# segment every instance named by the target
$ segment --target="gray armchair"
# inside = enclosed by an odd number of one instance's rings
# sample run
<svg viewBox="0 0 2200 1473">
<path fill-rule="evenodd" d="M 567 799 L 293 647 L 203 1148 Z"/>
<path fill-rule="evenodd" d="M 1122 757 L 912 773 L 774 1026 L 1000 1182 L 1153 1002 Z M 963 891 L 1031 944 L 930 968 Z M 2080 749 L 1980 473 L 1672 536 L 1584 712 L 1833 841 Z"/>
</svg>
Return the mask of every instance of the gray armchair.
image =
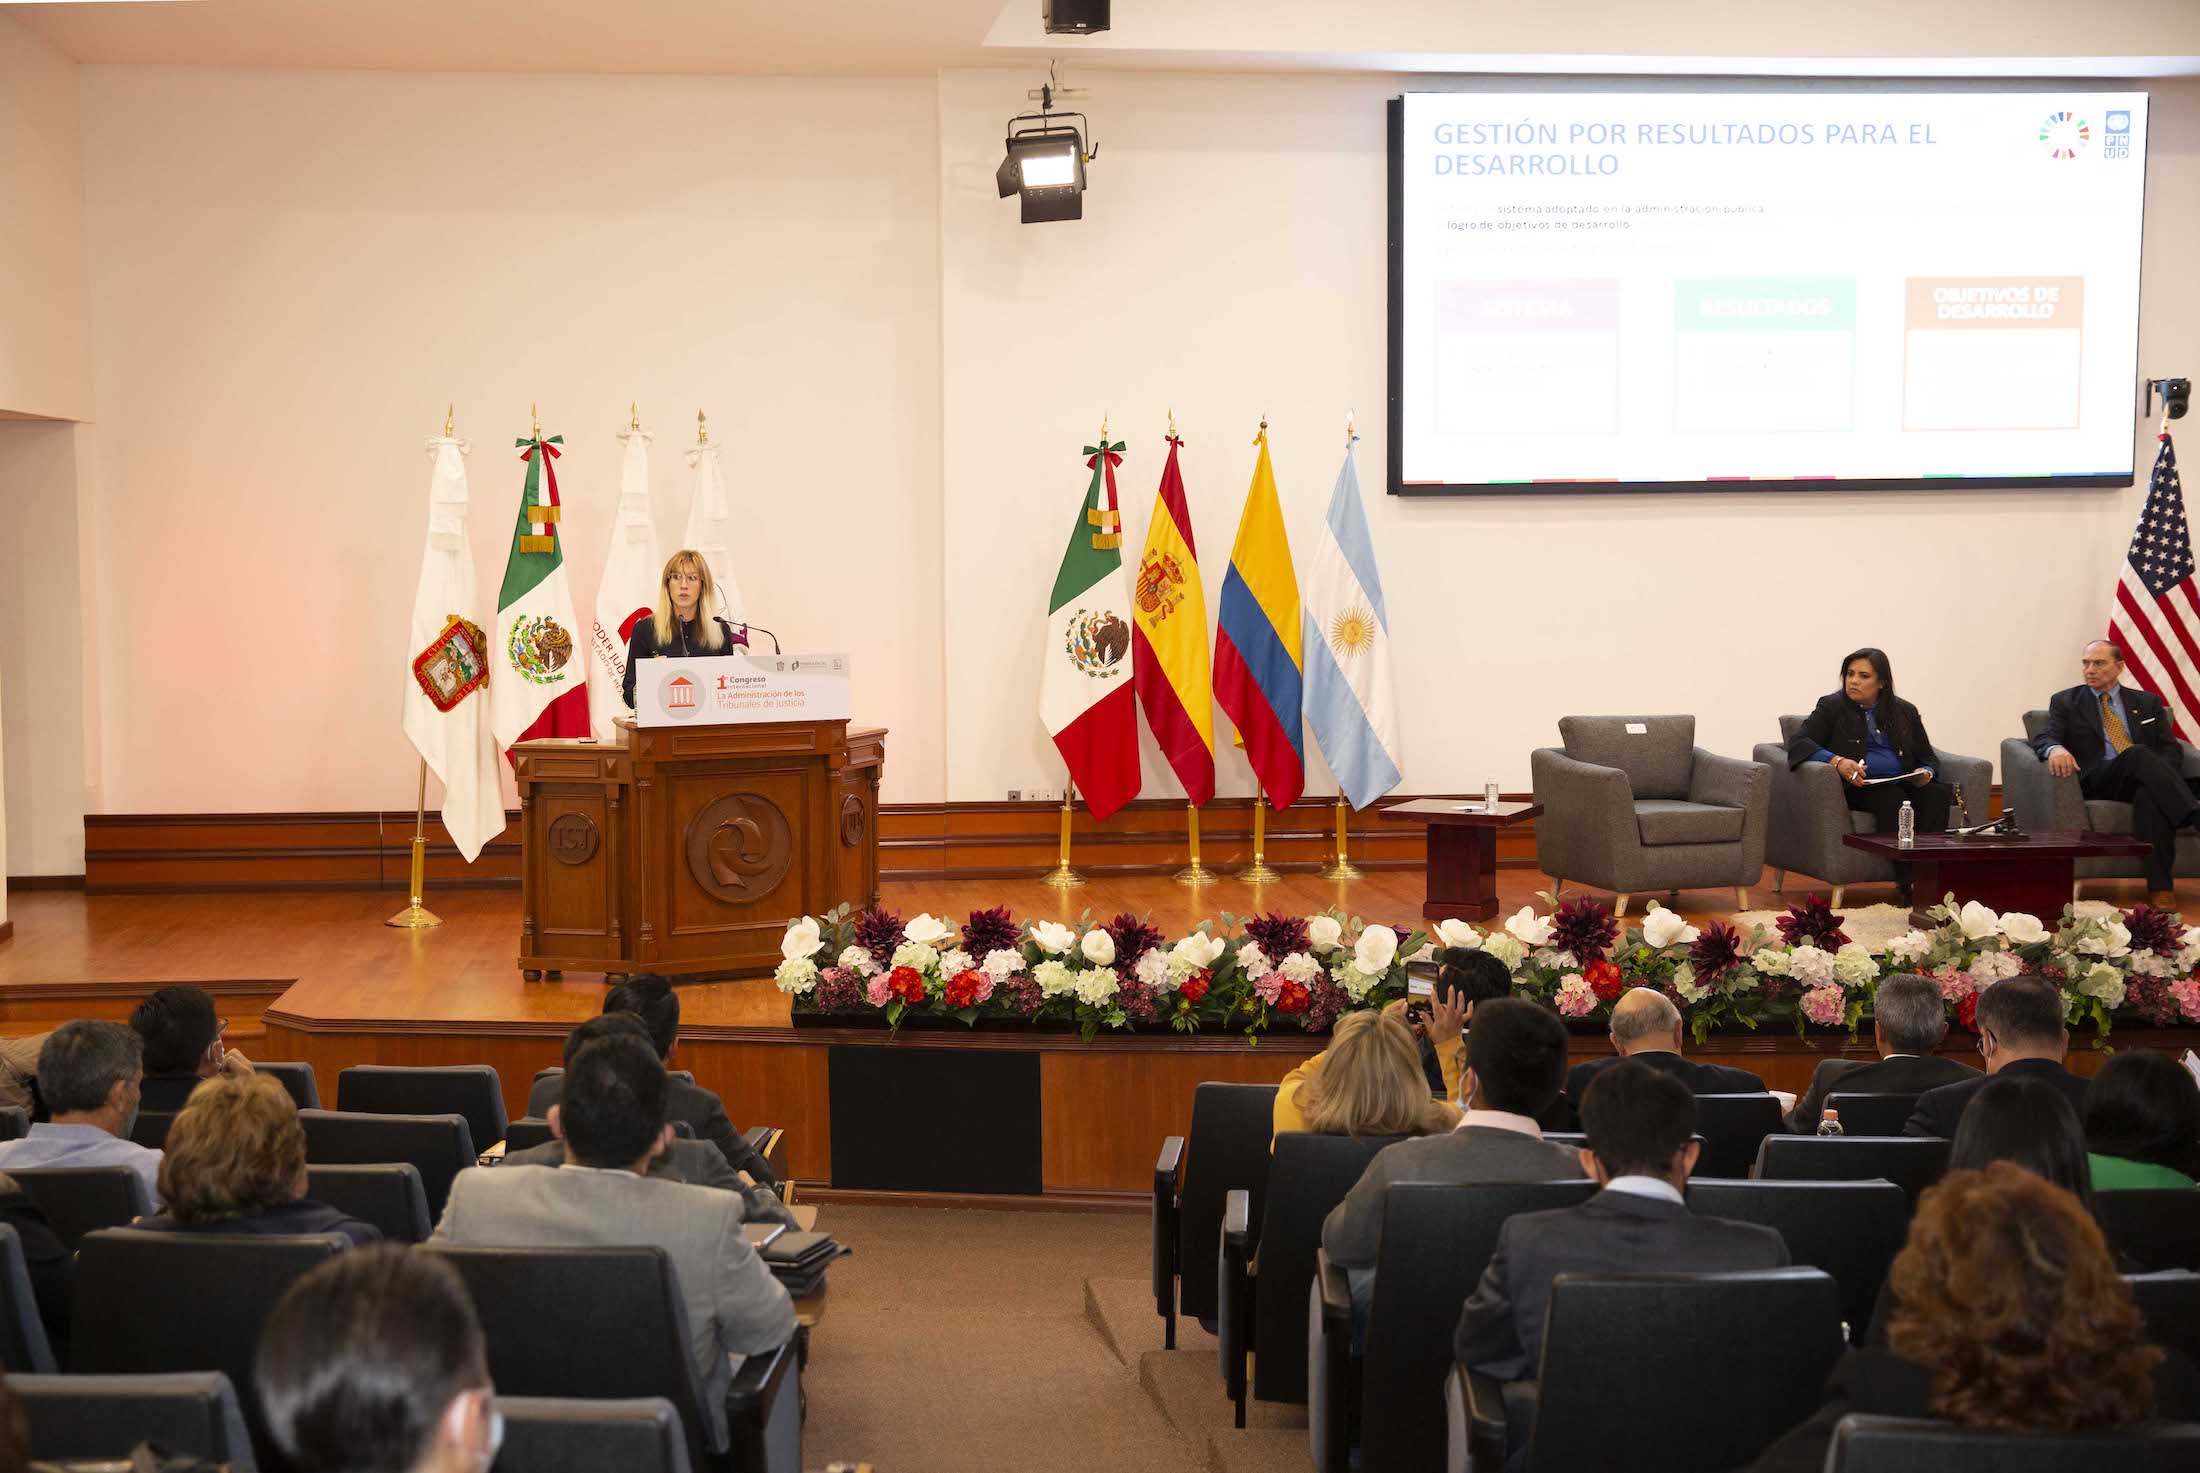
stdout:
<svg viewBox="0 0 2200 1473">
<path fill-rule="evenodd" d="M 1776 891 L 1782 889 L 1789 871 L 1832 886 L 1831 905 L 1839 907 L 1849 884 L 1893 881 L 1892 864 L 1843 843 L 1844 834 L 1876 832 L 1876 820 L 1869 814 L 1848 808 L 1839 777 L 1826 763 L 1807 763 L 1791 771 L 1785 747 L 1806 718 L 1788 714 L 1779 719 L 1781 743 L 1761 743 L 1752 750 L 1754 759 L 1772 769 L 1769 829 L 1765 857 L 1774 870 Z M 1953 824 L 1982 823 L 1988 819 L 1993 769 L 1989 760 L 1965 756 L 1934 748 L 1933 758 L 1943 780 L 1955 787 L 1960 805 L 1950 816 Z"/>
<path fill-rule="evenodd" d="M 1567 879 L 1616 892 L 1615 913 L 1624 916 L 1631 894 L 1733 886 L 1738 908 L 1747 908 L 1746 887 L 1757 882 L 1764 863 L 1771 772 L 1757 762 L 1721 757 L 1694 746 L 1694 717 L 1668 716 L 1570 716 L 1559 721 L 1562 749 L 1537 749 L 1530 758 L 1535 798 L 1546 810 L 1535 825 L 1539 867 L 1562 887 Z"/>
<path fill-rule="evenodd" d="M 2001 747 L 2004 811 L 2015 811 L 2022 826 L 2033 830 L 2073 830 L 2128 835 L 2132 832 L 2132 804 L 2084 798 L 2077 777 L 2055 778 L 2030 744 L 2046 728 L 2046 710 L 2029 710 L 2023 715 L 2025 739 L 2005 738 Z M 2083 881 L 2089 878 L 2144 878 L 2145 856 L 2078 859 L 2074 865 L 2073 901 Z M 2178 836 L 2174 874 L 2180 877 L 2200 876 L 2200 835 L 2185 831 Z M 2200 779 L 2200 750 L 2181 742 L 2183 776 Z"/>
</svg>

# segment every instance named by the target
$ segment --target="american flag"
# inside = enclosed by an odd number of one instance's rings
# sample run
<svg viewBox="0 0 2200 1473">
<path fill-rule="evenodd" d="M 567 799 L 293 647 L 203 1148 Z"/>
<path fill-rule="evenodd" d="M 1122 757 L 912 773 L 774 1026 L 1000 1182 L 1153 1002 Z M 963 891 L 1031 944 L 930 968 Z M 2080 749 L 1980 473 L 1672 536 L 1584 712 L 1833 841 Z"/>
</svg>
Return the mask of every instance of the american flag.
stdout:
<svg viewBox="0 0 2200 1473">
<path fill-rule="evenodd" d="M 2145 501 L 2117 585 L 2109 629 L 2139 687 L 2163 699 L 2179 737 L 2192 742 L 2200 732 L 2200 607 L 2193 584 L 2196 567 L 2172 442 L 2164 432 Z"/>
</svg>

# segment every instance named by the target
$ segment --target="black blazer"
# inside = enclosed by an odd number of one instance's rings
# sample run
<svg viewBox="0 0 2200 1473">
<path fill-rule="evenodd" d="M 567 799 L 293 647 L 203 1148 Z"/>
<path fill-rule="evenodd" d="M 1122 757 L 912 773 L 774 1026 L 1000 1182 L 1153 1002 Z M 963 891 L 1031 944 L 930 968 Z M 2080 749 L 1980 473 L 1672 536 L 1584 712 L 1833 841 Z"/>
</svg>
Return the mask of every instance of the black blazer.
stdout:
<svg viewBox="0 0 2200 1473">
<path fill-rule="evenodd" d="M 721 647 L 714 651 L 704 646 L 697 631 L 697 621 L 689 620 L 680 627 L 670 645 L 661 650 L 656 642 L 654 619 L 646 616 L 636 622 L 629 638 L 626 669 L 622 689 L 624 702 L 630 710 L 635 708 L 634 690 L 638 663 L 661 654 L 679 657 L 723 656 L 746 651 L 745 639 L 738 644 L 731 624 L 722 616 L 716 616 L 721 634 Z"/>
<path fill-rule="evenodd" d="M 774 1185 L 778 1178 L 730 1120 L 718 1096 L 690 1080 L 669 1074 L 667 1080 L 666 1113 L 668 1121 L 689 1123 L 697 1139 L 715 1145 L 733 1171 L 746 1170 L 758 1185 Z M 546 1117 L 549 1108 L 559 1103 L 562 1090 L 562 1075 L 552 1074 L 533 1082 L 527 1109 L 531 1117 Z"/>
<path fill-rule="evenodd" d="M 1767 1089 L 1762 1079 L 1754 1073 L 1734 1067 L 1692 1061 L 1679 1054 L 1662 1051 L 1647 1051 L 1628 1056 L 1681 1079 L 1695 1095 L 1763 1093 Z M 1567 1129 L 1578 1129 L 1579 1104 L 1590 1083 L 1605 1070 L 1617 1065 L 1621 1056 L 1615 1055 L 1577 1064 L 1568 1072 L 1562 1097 L 1571 1116 Z"/>
<path fill-rule="evenodd" d="M 1455 1333 L 1455 1361 L 1502 1381 L 1522 1380 L 1537 1374 L 1551 1282 L 1559 1273 L 1713 1273 L 1787 1267 L 1791 1257 L 1782 1236 L 1770 1227 L 1693 1214 L 1684 1206 L 1662 1199 L 1606 1189 L 1576 1207 L 1516 1215 L 1502 1225 L 1490 1263 L 1463 1308 Z"/>
<path fill-rule="evenodd" d="M 1852 1413 L 1911 1418 L 1930 1417 L 1933 1371 L 1903 1360 L 1886 1349 L 1868 1348 L 1847 1352 L 1829 1378 L 1826 1403 L 1816 1414 L 1772 1444 L 1751 1468 L 1749 1473 L 1821 1473 L 1839 1420 Z M 2188 1421 L 2200 1414 L 2200 1374 L 2182 1353 L 2169 1350 L 2153 1372 L 2157 1417 L 2162 1420 Z"/>
<path fill-rule="evenodd" d="M 202 1079 L 195 1073 L 167 1075 L 148 1074 L 142 1081 L 140 1109 L 172 1113 L 181 1110 Z"/>
<path fill-rule="evenodd" d="M 1982 1075 L 1934 1088 L 1920 1095 L 1916 1108 L 1905 1126 L 1905 1135 L 1953 1138 L 1965 1107 L 1992 1076 Z M 2003 1066 L 2001 1073 L 2014 1076 L 2043 1078 L 2061 1090 L 2083 1120 L 2088 1079 L 2069 1072 L 2059 1061 L 2039 1059 L 2020 1059 Z"/>
<path fill-rule="evenodd" d="M 1866 754 L 1867 733 L 1864 710 L 1849 700 L 1843 692 L 1837 691 L 1821 698 L 1786 747 L 1791 770 L 1807 763 L 1822 746 L 1837 756 L 1863 762 Z M 1905 771 L 1936 764 L 1933 748 L 1915 706 L 1899 697 L 1882 698 L 1878 717 L 1883 735 L 1887 737 Z"/>
<path fill-rule="evenodd" d="M 182 1224 L 167 1212 L 133 1224 L 143 1230 L 204 1234 L 286 1235 L 336 1233 L 349 1238 L 356 1247 L 381 1242 L 382 1235 L 373 1225 L 349 1216 L 328 1205 L 304 1197 L 283 1205 L 256 1213 L 204 1223 Z"/>
<path fill-rule="evenodd" d="M 1828 1096 L 1838 1093 L 1888 1094 L 1919 1094 L 1952 1083 L 1961 1083 L 1979 1076 L 1980 1071 L 1956 1060 L 1930 1055 L 1899 1055 L 1872 1061 L 1829 1059 L 1819 1063 L 1808 1086 L 1788 1118 L 1790 1130 L 1808 1133 L 1816 1129 Z"/>
<path fill-rule="evenodd" d="M 2047 724 L 2032 745 L 2043 762 L 2056 745 L 2067 749 L 2083 771 L 2113 760 L 2101 718 L 2100 698 L 2089 686 L 2081 685 L 2056 693 L 2049 702 Z M 2127 734 L 2134 743 L 2157 750 L 2177 766 L 2183 758 L 2162 699 L 2148 692 L 2125 686 L 2118 691 L 2126 714 Z"/>
</svg>

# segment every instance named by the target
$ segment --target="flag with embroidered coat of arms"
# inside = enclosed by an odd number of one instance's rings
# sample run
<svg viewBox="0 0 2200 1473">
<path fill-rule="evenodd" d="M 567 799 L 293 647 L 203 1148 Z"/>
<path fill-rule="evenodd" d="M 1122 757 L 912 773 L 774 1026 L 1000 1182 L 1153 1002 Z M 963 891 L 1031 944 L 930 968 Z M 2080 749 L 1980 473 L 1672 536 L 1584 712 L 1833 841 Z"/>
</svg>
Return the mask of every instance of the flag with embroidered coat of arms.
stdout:
<svg viewBox="0 0 2200 1473">
<path fill-rule="evenodd" d="M 527 467 L 511 547 L 499 595 L 497 621 L 490 645 L 492 721 L 496 741 L 508 758 L 514 742 L 545 737 L 586 737 L 591 731 L 585 659 L 562 552 L 562 510 L 555 469 L 563 436 L 542 437 L 538 432 L 515 442 Z"/>
<path fill-rule="evenodd" d="M 439 815 L 457 850 L 471 864 L 505 824 L 497 746 L 491 731 L 488 640 L 476 619 L 476 581 L 468 531 L 470 501 L 463 442 L 447 435 L 427 441 L 433 461 L 430 478 L 427 531 L 408 639 L 409 659 L 402 722 L 406 736 L 444 788 Z"/>
<path fill-rule="evenodd" d="M 1041 718 L 1094 818 L 1105 819 L 1137 795 L 1140 783 L 1132 657 L 1132 604 L 1122 566 L 1120 517 L 1114 477 L 1124 443 L 1084 448 L 1093 473 L 1051 591 L 1043 657 L 1041 691 Z"/>
</svg>

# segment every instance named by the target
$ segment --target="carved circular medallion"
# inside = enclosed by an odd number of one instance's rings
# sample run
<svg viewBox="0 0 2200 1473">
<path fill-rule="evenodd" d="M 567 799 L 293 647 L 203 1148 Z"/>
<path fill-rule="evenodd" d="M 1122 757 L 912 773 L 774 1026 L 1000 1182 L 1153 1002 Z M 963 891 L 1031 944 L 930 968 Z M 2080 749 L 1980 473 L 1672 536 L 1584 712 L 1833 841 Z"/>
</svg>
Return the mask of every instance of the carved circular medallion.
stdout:
<svg viewBox="0 0 2200 1473">
<path fill-rule="evenodd" d="M 759 900 L 778 887 L 791 865 L 793 854 L 790 825 L 781 809 L 769 799 L 753 793 L 735 793 L 722 796 L 699 811 L 687 826 L 683 842 L 691 875 L 700 888 L 724 902 L 743 903 Z"/>
<path fill-rule="evenodd" d="M 849 793 L 843 797 L 840 812 L 840 838 L 845 847 L 859 847 L 863 841 L 865 830 L 865 815 L 861 798 Z"/>
<path fill-rule="evenodd" d="M 549 827 L 547 836 L 549 853 L 559 863 L 570 866 L 581 866 L 595 855 L 601 840 L 600 830 L 586 814 L 567 813 L 554 820 Z"/>
</svg>

